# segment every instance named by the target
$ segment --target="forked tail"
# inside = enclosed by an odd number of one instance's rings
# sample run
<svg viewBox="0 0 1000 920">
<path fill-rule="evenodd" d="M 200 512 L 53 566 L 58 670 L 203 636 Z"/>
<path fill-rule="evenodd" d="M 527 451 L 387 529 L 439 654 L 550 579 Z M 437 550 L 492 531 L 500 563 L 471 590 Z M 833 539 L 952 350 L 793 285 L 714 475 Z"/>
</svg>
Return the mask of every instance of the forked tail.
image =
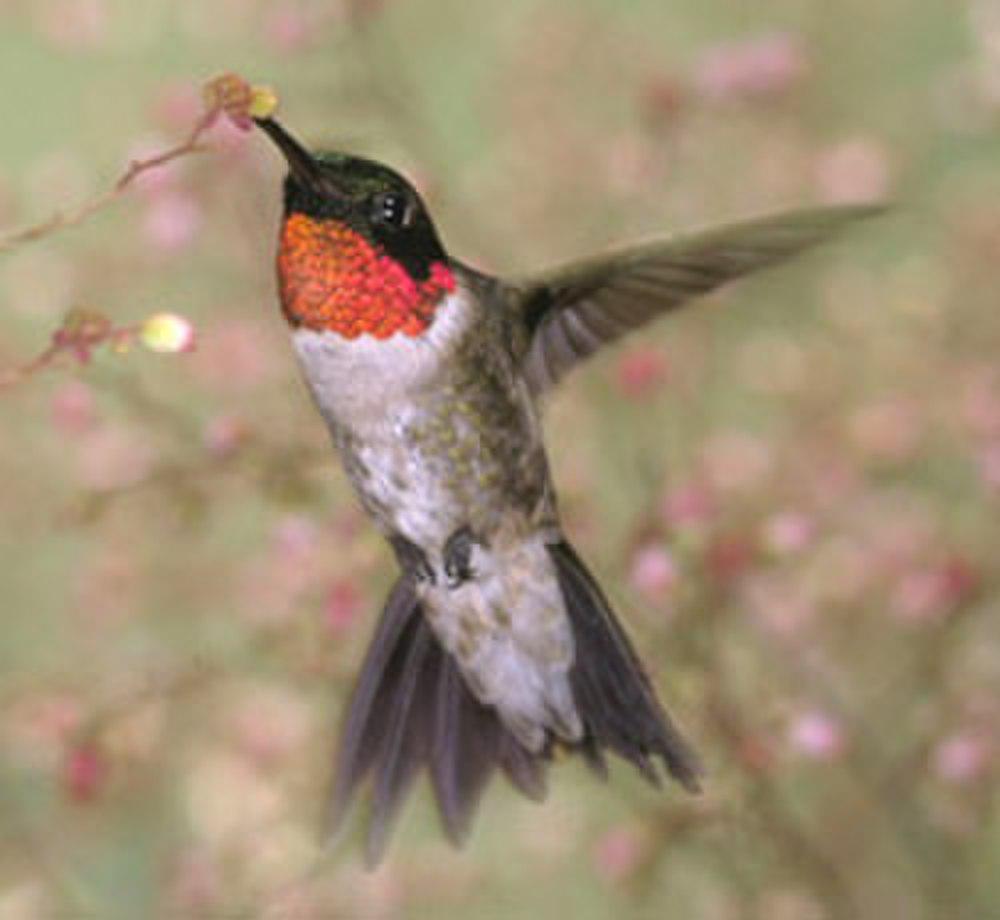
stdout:
<svg viewBox="0 0 1000 920">
<path fill-rule="evenodd" d="M 468 689 L 454 660 L 441 646 L 423 616 L 411 576 L 402 575 L 393 588 L 368 651 L 348 709 L 337 760 L 332 806 L 333 826 L 340 827 L 360 786 L 370 778 L 372 789 L 365 860 L 372 866 L 380 860 L 394 819 L 412 782 L 424 766 L 428 769 L 446 833 L 458 845 L 467 834 L 477 802 L 493 772 L 499 767 L 519 791 L 536 800 L 544 797 L 546 772 L 556 741 L 552 737 L 540 753 L 528 751 L 503 724 L 494 709 L 479 702 Z M 697 758 L 663 710 L 635 652 L 600 589 L 568 542 L 548 546 L 573 628 L 576 656 L 569 676 L 576 706 L 586 729 L 582 740 L 572 746 L 602 778 L 607 772 L 604 751 L 610 751 L 633 763 L 649 781 L 659 784 L 658 757 L 667 772 L 691 792 L 698 791 L 700 768 Z"/>
</svg>

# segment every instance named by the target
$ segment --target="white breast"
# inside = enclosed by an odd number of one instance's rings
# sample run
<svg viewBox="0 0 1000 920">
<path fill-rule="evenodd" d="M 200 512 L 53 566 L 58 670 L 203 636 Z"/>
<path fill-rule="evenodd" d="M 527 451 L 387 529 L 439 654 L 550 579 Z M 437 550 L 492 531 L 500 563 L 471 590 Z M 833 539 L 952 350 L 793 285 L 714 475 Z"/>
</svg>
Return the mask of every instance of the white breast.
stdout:
<svg viewBox="0 0 1000 920">
<path fill-rule="evenodd" d="M 398 333 L 385 340 L 379 340 L 367 334 L 351 340 L 332 332 L 297 329 L 292 340 L 308 383 L 321 410 L 328 420 L 361 432 L 377 427 L 392 393 L 409 393 L 432 384 L 445 365 L 449 353 L 462 339 L 475 317 L 466 300 L 467 294 L 460 288 L 439 306 L 432 324 L 424 334 L 414 337 Z"/>
</svg>

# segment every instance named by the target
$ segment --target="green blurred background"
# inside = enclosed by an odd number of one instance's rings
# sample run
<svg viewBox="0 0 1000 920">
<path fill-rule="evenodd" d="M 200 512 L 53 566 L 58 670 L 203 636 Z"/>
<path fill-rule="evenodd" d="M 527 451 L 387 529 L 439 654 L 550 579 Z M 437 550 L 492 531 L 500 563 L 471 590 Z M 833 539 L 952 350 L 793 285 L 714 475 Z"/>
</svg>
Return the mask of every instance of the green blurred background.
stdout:
<svg viewBox="0 0 1000 920">
<path fill-rule="evenodd" d="M 337 721 L 393 566 L 353 502 L 298 378 L 276 306 L 272 266 L 281 171 L 271 148 L 222 124 L 207 139 L 210 150 L 147 176 L 116 204 L 79 226 L 0 254 L 0 368 L 21 364 L 42 349 L 68 309 L 85 305 L 126 326 L 165 309 L 192 319 L 198 348 L 178 356 L 99 351 L 87 366 L 59 365 L 1 391 L 0 918 L 539 916 L 793 919 L 1000 917 L 998 538 L 1000 534 L 1000 1 L 996 0 L 673 0 L 312 0 L 0 0 L 0 232 L 31 223 L 107 189 L 129 160 L 182 139 L 199 114 L 199 84 L 226 69 L 278 88 L 287 124 L 309 140 L 382 158 L 411 175 L 427 195 L 449 248 L 491 271 L 525 271 L 656 233 L 807 203 L 894 197 L 896 212 L 819 255 L 731 289 L 629 341 L 568 380 L 548 409 L 553 461 L 569 530 L 626 619 L 667 703 L 703 752 L 710 774 L 703 797 L 649 789 L 624 766 L 603 786 L 575 762 L 556 766 L 545 806 L 520 801 L 499 781 L 489 790 L 465 851 L 445 847 L 423 785 L 413 797 L 384 867 L 364 874 L 353 838 L 323 849 L 321 819 Z"/>
</svg>

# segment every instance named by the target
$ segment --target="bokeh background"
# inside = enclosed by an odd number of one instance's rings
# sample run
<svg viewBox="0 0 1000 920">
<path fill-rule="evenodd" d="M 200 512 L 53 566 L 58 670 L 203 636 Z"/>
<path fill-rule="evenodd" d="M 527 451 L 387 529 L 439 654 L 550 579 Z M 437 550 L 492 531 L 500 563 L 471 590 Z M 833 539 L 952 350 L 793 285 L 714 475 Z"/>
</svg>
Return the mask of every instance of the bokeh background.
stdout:
<svg viewBox="0 0 1000 920">
<path fill-rule="evenodd" d="M 0 369 L 20 364 L 43 349 L 67 310 L 86 306 L 125 326 L 162 309 L 184 314 L 196 325 L 197 349 L 173 356 L 97 349 L 89 363 L 61 362 L 0 391 L 0 918 L 289 918 L 571 915 L 765 920 L 1000 917 L 998 547 L 1000 543 L 1000 0 L 672 0 L 211 0 L 1 0 L 0 14 L 0 229 L 12 231 L 106 190 L 128 161 L 181 140 L 199 114 L 201 82 L 230 68 L 278 88 L 288 125 L 311 140 L 387 159 L 420 183 L 455 254 L 494 271 L 522 272 L 652 234 L 807 203 L 894 197 L 896 212 L 820 254 L 733 288 L 659 324 L 573 375 L 549 405 L 548 425 L 567 526 L 627 621 L 666 701 L 703 752 L 710 774 L 703 797 L 649 789 L 623 765 L 604 786 L 572 762 L 553 769 L 549 801 L 539 808 L 494 783 L 463 853 L 444 845 L 424 787 L 412 799 L 384 867 L 363 873 L 356 838 L 322 848 L 322 811 L 339 713 L 393 570 L 389 556 L 355 506 L 296 372 L 276 305 L 272 265 L 281 167 L 264 141 L 220 122 L 206 138 L 209 150 L 153 173 L 90 221 L 0 254 Z"/>
</svg>

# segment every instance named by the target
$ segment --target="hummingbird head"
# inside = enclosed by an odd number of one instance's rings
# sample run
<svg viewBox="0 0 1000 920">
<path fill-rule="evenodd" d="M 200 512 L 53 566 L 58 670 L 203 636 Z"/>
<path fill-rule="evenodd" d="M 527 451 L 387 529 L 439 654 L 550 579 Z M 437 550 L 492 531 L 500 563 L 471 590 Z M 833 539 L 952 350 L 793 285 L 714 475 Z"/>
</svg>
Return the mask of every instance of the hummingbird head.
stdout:
<svg viewBox="0 0 1000 920">
<path fill-rule="evenodd" d="M 416 336 L 428 329 L 441 302 L 455 287 L 455 279 L 446 254 L 420 196 L 405 178 L 383 165 L 370 160 L 339 153 L 310 153 L 272 117 L 256 121 L 283 153 L 290 169 L 284 184 L 284 215 L 278 254 L 279 285 L 284 313 L 293 326 L 332 332 L 351 339 L 367 334 L 383 340 L 397 333 Z"/>
</svg>

